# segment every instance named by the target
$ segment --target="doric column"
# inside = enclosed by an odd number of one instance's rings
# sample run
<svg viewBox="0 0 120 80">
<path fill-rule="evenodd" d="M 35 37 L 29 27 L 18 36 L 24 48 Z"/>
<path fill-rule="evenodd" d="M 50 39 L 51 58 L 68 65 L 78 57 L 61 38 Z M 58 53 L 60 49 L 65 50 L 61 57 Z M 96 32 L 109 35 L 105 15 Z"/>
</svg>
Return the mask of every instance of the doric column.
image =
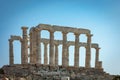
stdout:
<svg viewBox="0 0 120 80">
<path fill-rule="evenodd" d="M 58 48 L 59 44 L 56 43 L 55 46 L 55 65 L 58 65 Z"/>
<path fill-rule="evenodd" d="M 37 39 L 36 36 L 37 38 L 36 33 L 37 35 L 35 28 L 33 28 L 32 35 L 32 59 L 34 60 L 32 60 L 34 64 L 37 63 L 37 55 L 36 52 L 37 54 L 36 49 L 37 51 L 36 40 Z"/>
<path fill-rule="evenodd" d="M 54 56 L 55 58 L 54 53 L 54 31 L 51 30 L 50 33 L 50 48 L 49 52 L 50 50 L 49 54 L 50 52 L 49 56 L 50 55 L 49 59 L 49 63 L 52 67 L 54 64 L 54 58 L 55 60 Z"/>
<path fill-rule="evenodd" d="M 36 33 L 36 54 L 37 60 L 36 58 L 36 63 L 41 64 L 41 37 L 40 33 L 41 33 L 37 28 L 35 29 Z"/>
<path fill-rule="evenodd" d="M 13 46 L 13 40 L 11 39 L 9 39 L 9 63 L 10 65 L 14 64 L 14 59 Z"/>
<path fill-rule="evenodd" d="M 74 56 L 75 54 L 74 59 L 74 65 L 75 67 L 79 67 L 79 35 L 81 34 L 75 33 L 75 51 Z"/>
<path fill-rule="evenodd" d="M 28 62 L 28 42 L 27 29 L 29 28 L 25 27 L 22 27 L 23 33 L 22 46 L 22 64 L 27 64 Z"/>
<path fill-rule="evenodd" d="M 95 68 L 98 68 L 99 62 L 99 49 L 101 48 L 94 48 L 96 49 L 96 53 L 95 62 Z"/>
<path fill-rule="evenodd" d="M 86 53 L 86 61 L 85 66 L 86 68 L 90 68 L 91 66 L 90 61 L 91 63 L 91 37 L 92 35 L 91 34 L 87 34 L 87 40 Z"/>
<path fill-rule="evenodd" d="M 62 66 L 67 66 L 67 32 L 62 32 L 63 34 L 63 40 L 62 53 Z"/>
<path fill-rule="evenodd" d="M 66 58 L 67 56 L 66 60 L 67 58 L 66 65 L 69 66 L 69 45 L 67 45 L 67 52 L 66 50 L 67 55 Z"/>
<path fill-rule="evenodd" d="M 37 33 L 35 27 L 33 30 L 33 63 L 36 64 L 37 62 L 37 41 L 36 43 L 37 39 Z"/>
<path fill-rule="evenodd" d="M 47 47 L 48 43 L 44 43 L 44 64 L 47 65 L 48 63 L 48 52 L 47 54 L 48 50 Z"/>
<path fill-rule="evenodd" d="M 33 35 L 32 30 L 29 35 L 30 37 L 30 63 L 33 63 L 33 50 L 32 46 L 33 42 L 32 44 L 33 37 L 32 39 Z"/>
</svg>

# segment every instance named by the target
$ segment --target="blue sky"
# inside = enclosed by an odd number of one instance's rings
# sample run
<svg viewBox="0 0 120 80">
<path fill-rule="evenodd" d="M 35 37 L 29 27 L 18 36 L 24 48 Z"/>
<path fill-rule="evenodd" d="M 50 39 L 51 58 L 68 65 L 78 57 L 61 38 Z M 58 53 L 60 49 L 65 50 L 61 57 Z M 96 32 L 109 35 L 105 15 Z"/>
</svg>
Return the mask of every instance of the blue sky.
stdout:
<svg viewBox="0 0 120 80">
<path fill-rule="evenodd" d="M 120 15 L 119 17 L 120 11 L 120 1 L 118 0 L 0 0 L 0 67 L 1 67 L 9 62 L 9 45 L 8 40 L 10 37 L 10 35 L 22 35 L 21 26 L 26 26 L 30 28 L 31 27 L 36 26 L 41 23 L 48 24 L 52 24 L 57 25 L 74 27 L 79 28 L 85 28 L 90 30 L 93 35 L 92 39 L 92 43 L 98 43 L 101 48 L 100 53 L 100 60 L 103 61 L 103 67 L 106 72 L 113 74 L 120 74 L 120 62 L 119 64 L 120 58 L 119 59 L 120 53 L 120 41 L 119 43 L 120 37 Z M 14 49 L 15 57 L 15 62 L 18 63 L 20 62 L 20 43 L 16 41 L 15 40 L 14 45 L 15 51 Z M 74 36 L 71 32 L 68 35 L 68 40 L 74 40 Z M 58 32 L 55 36 L 56 39 L 62 39 L 62 35 Z M 86 56 L 82 55 L 85 54 L 85 51 L 82 47 L 80 52 L 82 56 L 80 60 Z M 49 35 L 47 31 L 42 31 L 43 36 L 42 37 L 46 36 L 47 38 L 50 37 L 45 35 Z M 85 35 L 81 35 L 80 40 L 82 41 L 86 41 L 86 37 Z M 74 47 L 72 45 L 70 48 L 71 52 L 70 55 L 72 55 L 74 51 Z M 92 57 L 94 57 L 95 51 L 96 50 L 92 49 Z M 91 64 L 94 66 L 94 59 L 92 59 L 93 61 Z M 84 61 L 79 64 L 84 65 Z M 73 60 L 73 57 L 70 57 L 71 60 Z M 70 62 L 71 66 L 74 63 Z"/>
</svg>

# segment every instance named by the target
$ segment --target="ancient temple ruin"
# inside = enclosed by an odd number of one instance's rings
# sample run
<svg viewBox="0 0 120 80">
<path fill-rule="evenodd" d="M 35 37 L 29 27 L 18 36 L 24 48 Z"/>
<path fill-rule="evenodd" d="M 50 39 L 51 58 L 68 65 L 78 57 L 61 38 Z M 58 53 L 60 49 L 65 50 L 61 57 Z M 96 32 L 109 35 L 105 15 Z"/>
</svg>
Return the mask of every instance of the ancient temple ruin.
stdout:
<svg viewBox="0 0 120 80">
<path fill-rule="evenodd" d="M 21 28 L 23 32 L 22 37 L 21 36 L 17 36 L 11 35 L 10 39 L 9 40 L 9 65 L 5 65 L 2 69 L 3 69 L 4 73 L 8 79 L 13 80 L 112 80 L 113 76 L 110 75 L 103 70 L 101 61 L 99 61 L 99 50 L 100 48 L 98 44 L 96 43 L 91 43 L 91 37 L 93 36 L 90 31 L 91 30 L 80 28 L 73 28 L 69 27 L 52 25 L 44 24 L 39 24 L 39 25 L 30 29 L 29 34 L 27 31 L 28 28 L 27 27 L 23 27 Z M 21 42 L 21 64 L 14 64 L 14 56 L 13 41 L 14 41 L 17 40 Z M 86 51 L 85 56 L 85 65 L 83 68 L 80 64 L 80 56 L 78 55 L 83 54 L 79 52 L 80 48 L 81 47 L 85 47 Z M 70 56 L 69 50 L 70 52 L 69 48 L 70 46 L 74 46 L 74 55 L 72 55 L 74 58 L 74 66 L 70 66 L 69 63 L 71 63 L 69 59 L 69 54 Z M 95 67 L 91 67 L 91 48 L 94 48 L 95 50 Z M 45 38 L 41 38 L 41 33 L 42 30 L 46 30 L 48 31 L 50 35 L 49 37 L 50 39 Z M 54 35 L 56 31 L 58 31 L 62 33 L 62 40 L 56 40 L 54 36 Z M 73 33 L 75 37 L 75 40 L 73 41 L 68 41 L 67 38 L 67 34 L 69 33 Z M 60 60 L 59 51 L 59 46 L 62 45 L 62 49 L 61 54 L 62 52 L 62 59 L 61 57 L 62 63 L 62 65 L 59 65 L 59 58 Z M 87 41 L 85 42 L 80 42 L 80 40 L 79 35 L 80 37 L 82 33 L 83 34 L 86 35 L 87 39 Z M 44 53 L 42 53 L 42 51 L 44 48 Z M 44 45 L 43 47 L 41 44 L 41 43 Z M 43 58 L 45 60 L 42 62 Z"/>
<path fill-rule="evenodd" d="M 49 62 L 49 65 L 53 66 L 57 66 L 58 64 L 58 57 L 59 59 L 58 52 L 58 46 L 61 45 L 62 45 L 62 66 L 66 67 L 69 66 L 69 46 L 75 46 L 74 48 L 74 52 L 75 50 L 73 57 L 74 55 L 74 67 L 80 67 L 79 64 L 79 54 L 80 56 L 79 49 L 81 47 L 85 47 L 86 51 L 85 66 L 86 68 L 90 68 L 91 66 L 91 48 L 95 48 L 96 52 L 95 63 L 95 68 L 102 69 L 102 63 L 103 62 L 99 61 L 99 49 L 100 49 L 99 45 L 95 43 L 91 43 L 91 37 L 93 36 L 90 31 L 91 30 L 79 28 L 75 28 L 60 26 L 44 24 L 41 24 L 35 27 L 32 27 L 29 32 L 29 36 L 28 37 L 27 30 L 28 29 L 27 27 L 23 27 L 21 28 L 23 32 L 22 37 L 20 36 L 11 36 L 9 40 L 9 52 L 10 58 L 9 63 L 10 65 L 14 64 L 13 41 L 15 40 L 19 40 L 21 43 L 21 64 L 41 64 L 41 45 L 39 44 L 43 43 L 44 45 L 44 63 L 46 66 Z M 46 30 L 49 31 L 50 35 L 50 39 L 41 38 L 41 32 L 42 30 Z M 61 32 L 63 36 L 63 40 L 55 40 L 54 38 L 54 34 L 56 31 L 60 31 Z M 75 41 L 67 41 L 67 35 L 69 32 L 74 33 L 75 37 Z M 87 38 L 87 42 L 81 42 L 79 41 L 79 37 L 81 34 L 85 34 Z M 47 47 L 48 43 L 50 45 L 49 48 L 49 61 L 48 63 L 48 58 Z M 30 53 L 28 56 L 28 49 Z M 28 58 L 30 58 L 30 60 L 28 63 Z M 31 44 L 28 44 L 29 43 Z"/>
</svg>

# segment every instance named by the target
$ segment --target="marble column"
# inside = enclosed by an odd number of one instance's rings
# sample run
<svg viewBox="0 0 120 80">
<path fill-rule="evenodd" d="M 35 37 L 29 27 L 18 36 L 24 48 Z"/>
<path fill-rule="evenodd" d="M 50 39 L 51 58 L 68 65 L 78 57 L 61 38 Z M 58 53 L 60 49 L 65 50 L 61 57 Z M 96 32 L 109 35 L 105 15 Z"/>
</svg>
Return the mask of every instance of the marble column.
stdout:
<svg viewBox="0 0 120 80">
<path fill-rule="evenodd" d="M 54 56 L 55 58 L 54 53 L 54 31 L 51 30 L 50 33 L 50 48 L 49 52 L 50 50 L 49 54 L 50 52 L 49 57 L 50 55 L 49 59 L 49 63 L 52 67 L 54 64 L 54 58 L 55 60 Z"/>
<path fill-rule="evenodd" d="M 23 51 L 24 53 L 23 48 L 23 39 L 20 40 L 21 44 L 21 64 L 23 64 L 23 58 L 24 56 Z"/>
<path fill-rule="evenodd" d="M 47 65 L 48 63 L 48 52 L 47 54 L 48 50 L 47 47 L 48 43 L 44 43 L 44 64 Z"/>
<path fill-rule="evenodd" d="M 22 64 L 27 64 L 28 62 L 28 42 L 27 29 L 29 28 L 25 27 L 22 27 L 23 33 L 22 48 Z"/>
<path fill-rule="evenodd" d="M 62 32 L 63 36 L 63 40 L 62 53 L 62 66 L 67 66 L 67 32 Z"/>
<path fill-rule="evenodd" d="M 96 53 L 95 62 L 95 68 L 98 68 L 99 62 L 99 49 L 101 48 L 94 48 L 96 49 Z"/>
<path fill-rule="evenodd" d="M 91 60 L 91 37 L 92 35 L 91 34 L 87 34 L 87 40 L 86 53 L 86 57 L 85 66 L 86 68 L 90 68 L 91 66 L 91 62 L 90 64 Z"/>
<path fill-rule="evenodd" d="M 35 35 L 37 34 L 35 28 L 33 28 L 32 37 L 32 53 L 33 57 L 32 55 L 33 62 L 34 64 L 37 63 L 37 53 L 36 55 L 37 51 L 36 53 L 37 48 L 36 43 L 37 45 L 36 41 L 37 37 L 36 39 L 37 36 Z"/>
<path fill-rule="evenodd" d="M 79 67 L 79 35 L 81 34 L 76 34 L 75 32 L 75 47 L 74 60 L 74 65 L 75 67 Z"/>
<path fill-rule="evenodd" d="M 9 39 L 9 63 L 10 65 L 14 64 L 14 59 L 13 46 L 13 40 L 11 39 Z"/>
<path fill-rule="evenodd" d="M 67 52 L 66 50 L 67 56 L 66 55 L 67 59 L 66 57 L 67 62 L 66 60 L 66 65 L 69 66 L 69 45 L 67 45 Z"/>
<path fill-rule="evenodd" d="M 40 35 L 41 31 L 40 30 L 36 28 L 36 58 L 37 56 L 36 61 L 37 64 L 41 64 L 41 33 Z"/>
<path fill-rule="evenodd" d="M 59 44 L 56 43 L 55 46 L 55 65 L 58 65 L 58 48 Z"/>
<path fill-rule="evenodd" d="M 33 38 L 32 40 L 33 35 L 32 30 L 29 35 L 30 37 L 30 63 L 33 63 L 33 53 L 32 42 Z"/>
</svg>

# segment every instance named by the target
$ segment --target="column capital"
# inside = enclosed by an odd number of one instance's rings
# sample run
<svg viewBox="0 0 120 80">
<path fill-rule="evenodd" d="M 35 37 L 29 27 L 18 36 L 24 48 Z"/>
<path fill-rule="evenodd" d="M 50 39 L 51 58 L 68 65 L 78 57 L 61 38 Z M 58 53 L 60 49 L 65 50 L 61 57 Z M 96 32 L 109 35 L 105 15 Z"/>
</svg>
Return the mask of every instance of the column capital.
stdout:
<svg viewBox="0 0 120 80">
<path fill-rule="evenodd" d="M 55 46 L 59 46 L 59 43 L 54 43 Z"/>
<path fill-rule="evenodd" d="M 67 34 L 69 32 L 65 31 L 62 31 L 62 34 Z"/>
<path fill-rule="evenodd" d="M 8 39 L 9 42 L 13 42 L 13 39 Z"/>
<path fill-rule="evenodd" d="M 73 34 L 79 36 L 80 34 L 82 34 L 77 32 L 75 33 Z"/>
<path fill-rule="evenodd" d="M 21 44 L 23 41 L 23 39 L 20 39 Z"/>
<path fill-rule="evenodd" d="M 69 47 L 71 44 L 68 43 L 66 46 Z"/>
<path fill-rule="evenodd" d="M 92 37 L 94 35 L 92 34 L 86 34 L 87 37 Z"/>
<path fill-rule="evenodd" d="M 47 42 L 43 42 L 44 45 L 48 45 L 48 43 Z"/>
<path fill-rule="evenodd" d="M 27 30 L 28 28 L 29 27 L 22 26 L 21 29 L 23 30 Z"/>
<path fill-rule="evenodd" d="M 102 48 L 98 47 L 94 49 L 99 50 Z"/>
<path fill-rule="evenodd" d="M 37 32 L 39 32 L 41 30 L 38 28 L 33 29 Z"/>
<path fill-rule="evenodd" d="M 85 49 L 87 49 L 87 46 L 84 46 Z"/>
<path fill-rule="evenodd" d="M 32 32 L 31 33 L 30 31 L 29 36 L 32 36 Z"/>
<path fill-rule="evenodd" d="M 49 33 L 54 33 L 55 31 L 51 29 L 47 31 L 51 32 Z"/>
</svg>

